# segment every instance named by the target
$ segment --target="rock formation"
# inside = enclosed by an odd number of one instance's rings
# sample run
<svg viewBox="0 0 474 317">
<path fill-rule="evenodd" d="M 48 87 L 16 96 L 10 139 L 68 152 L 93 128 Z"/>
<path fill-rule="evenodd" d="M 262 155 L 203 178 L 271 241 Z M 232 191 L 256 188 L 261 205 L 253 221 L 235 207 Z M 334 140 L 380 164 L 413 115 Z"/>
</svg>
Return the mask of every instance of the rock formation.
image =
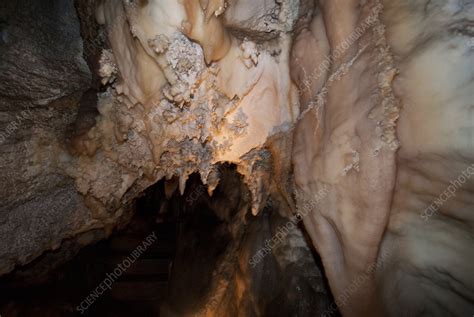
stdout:
<svg viewBox="0 0 474 317">
<path fill-rule="evenodd" d="M 93 0 L 18 1 L 0 4 L 0 147 L 1 153 L 0 276 L 30 266 L 32 272 L 49 272 L 75 255 L 81 248 L 105 238 L 127 225 L 133 216 L 135 200 L 160 181 L 165 185 L 164 213 L 188 214 L 183 223 L 197 227 L 183 232 L 174 269 L 182 268 L 207 254 L 211 260 L 206 293 L 190 292 L 188 306 L 169 299 L 161 312 L 172 317 L 193 314 L 205 316 L 311 316 L 318 315 L 373 316 L 470 315 L 474 307 L 474 275 L 472 271 L 474 164 L 472 93 L 474 1 L 345 0 Z M 206 228 L 199 210 L 207 210 L 217 224 L 208 230 L 212 241 L 229 241 L 223 248 L 217 242 L 207 251 L 196 248 L 193 258 L 188 244 Z M 290 220 L 294 224 L 277 247 L 267 245 Z M 183 274 L 170 290 L 176 296 L 193 277 Z M 323 269 L 318 267 L 311 254 L 311 246 L 320 254 Z M 290 302 L 311 297 L 316 300 L 298 306 Z M 333 301 L 321 276 L 324 269 Z M 278 302 L 286 303 L 280 312 L 275 307 Z M 301 295 L 293 291 L 305 285 Z M 268 247 L 270 257 L 261 256 Z"/>
</svg>

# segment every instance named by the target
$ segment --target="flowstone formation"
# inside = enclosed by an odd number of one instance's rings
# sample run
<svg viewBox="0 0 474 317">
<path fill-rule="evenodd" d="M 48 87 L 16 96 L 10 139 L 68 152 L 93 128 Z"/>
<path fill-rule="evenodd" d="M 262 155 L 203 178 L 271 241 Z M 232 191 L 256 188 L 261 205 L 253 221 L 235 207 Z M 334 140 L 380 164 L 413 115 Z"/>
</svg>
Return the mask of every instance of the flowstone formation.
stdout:
<svg viewBox="0 0 474 317">
<path fill-rule="evenodd" d="M 228 162 L 236 164 L 252 190 L 254 214 L 261 210 L 265 187 L 254 179 L 261 176 L 257 170 L 270 163 L 270 156 L 258 152 L 266 147 L 271 136 L 289 129 L 298 115 L 299 105 L 296 90 L 289 77 L 290 32 L 298 17 L 298 1 L 281 2 L 265 1 L 256 12 L 254 6 L 246 6 L 239 2 L 228 17 L 225 11 L 233 6 L 223 1 L 123 1 L 119 2 L 107 0 L 96 3 L 95 16 L 111 46 L 101 49 L 98 70 L 104 90 L 98 97 L 98 116 L 95 124 L 89 130 L 72 137 L 70 151 L 77 158 L 77 165 L 68 168 L 68 172 L 76 179 L 77 187 L 97 219 L 112 223 L 110 213 L 114 213 L 135 195 L 162 178 L 179 178 L 179 191 L 183 192 L 189 175 L 198 171 L 210 194 L 220 181 L 216 163 Z"/>
<path fill-rule="evenodd" d="M 199 312 L 221 316 L 228 310 L 247 316 L 283 315 L 314 316 L 324 309 L 323 315 L 370 316 L 469 315 L 473 310 L 474 277 L 472 273 L 474 162 L 472 103 L 474 1 L 461 0 L 313 0 L 75 0 L 47 0 L 19 0 L 0 4 L 0 168 L 1 199 L 0 230 L 0 276 L 12 271 L 34 277 L 73 257 L 82 248 L 106 237 L 130 223 L 136 199 L 157 185 L 164 190 L 158 207 L 160 216 L 190 212 L 188 231 L 183 234 L 178 267 L 206 268 L 208 290 L 191 288 L 188 307 L 169 299 L 169 312 Z M 267 253 L 268 245 L 292 212 L 298 223 L 295 234 Z M 207 267 L 199 264 L 211 247 L 187 248 L 198 234 L 205 234 L 219 251 Z M 330 305 L 310 251 L 308 240 L 319 254 L 334 300 Z M 175 295 L 197 275 L 183 276 L 175 283 Z M 309 276 L 316 277 L 303 296 L 299 290 Z M 322 294 L 323 303 L 303 303 L 313 294 Z M 300 278 L 279 281 L 277 269 L 286 278 L 301 270 Z M 304 305 L 279 309 L 282 301 Z M 263 266 L 252 267 L 257 258 Z M 216 226 L 205 227 L 208 219 Z M 309 269 L 299 269 L 304 261 Z"/>
</svg>

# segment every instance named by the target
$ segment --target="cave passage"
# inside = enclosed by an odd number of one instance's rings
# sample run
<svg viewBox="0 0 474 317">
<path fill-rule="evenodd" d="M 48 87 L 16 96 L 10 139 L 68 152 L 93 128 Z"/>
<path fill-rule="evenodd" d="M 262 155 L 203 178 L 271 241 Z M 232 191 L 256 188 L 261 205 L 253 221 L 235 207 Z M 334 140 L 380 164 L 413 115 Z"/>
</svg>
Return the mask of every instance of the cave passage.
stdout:
<svg viewBox="0 0 474 317">
<path fill-rule="evenodd" d="M 0 310 L 6 316 L 159 316 L 159 308 L 167 293 L 170 271 L 175 253 L 178 223 L 173 217 L 160 217 L 159 213 L 163 197 L 163 182 L 159 182 L 148 189 L 144 195 L 135 202 L 135 212 L 126 227 L 116 231 L 108 238 L 81 250 L 70 260 L 62 264 L 56 263 L 59 256 L 68 257 L 63 252 L 67 245 L 56 251 L 48 252 L 27 266 L 19 268 L 10 274 L 3 277 L 0 282 Z M 133 254 L 138 246 L 145 248 L 143 244 L 147 237 L 151 237 L 143 252 Z M 115 273 L 116 279 L 113 275 L 109 280 L 113 281 L 110 289 L 103 284 L 107 276 Z"/>
<path fill-rule="evenodd" d="M 17 269 L 0 280 L 0 310 L 8 316 L 174 316 L 186 316 L 202 313 L 206 307 L 219 304 L 228 312 L 234 314 L 232 302 L 243 300 L 239 307 L 245 307 L 249 316 L 258 313 L 268 316 L 312 316 L 328 305 L 331 296 L 327 289 L 327 281 L 321 273 L 321 264 L 314 252 L 308 246 L 303 233 L 298 226 L 288 234 L 288 239 L 277 246 L 254 267 L 248 265 L 250 256 L 258 253 L 264 242 L 285 225 L 285 220 L 270 203 L 258 218 L 241 212 L 242 206 L 247 207 L 245 196 L 251 197 L 233 165 L 222 165 L 219 170 L 222 175 L 221 181 L 210 197 L 198 174 L 191 175 L 185 192 L 182 196 L 177 188 L 178 180 L 161 181 L 147 189 L 134 205 L 135 211 L 128 224 L 104 240 L 80 250 L 71 260 L 61 264 L 56 263 L 63 249 L 47 253 L 28 265 Z M 148 239 L 146 250 L 135 257 L 137 246 L 142 245 Z M 239 283 L 246 284 L 245 297 L 239 298 Z M 112 275 L 110 289 L 101 289 L 106 279 Z M 300 246 L 290 248 L 293 243 Z M 129 258 L 130 264 L 123 260 Z"/>
</svg>

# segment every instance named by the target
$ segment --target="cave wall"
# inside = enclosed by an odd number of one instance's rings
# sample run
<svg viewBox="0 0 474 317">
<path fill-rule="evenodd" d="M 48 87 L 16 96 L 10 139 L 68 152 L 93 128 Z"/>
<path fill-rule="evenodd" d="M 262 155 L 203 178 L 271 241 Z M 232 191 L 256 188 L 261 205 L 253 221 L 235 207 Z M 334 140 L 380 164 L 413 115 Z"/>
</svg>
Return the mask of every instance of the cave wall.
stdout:
<svg viewBox="0 0 474 317">
<path fill-rule="evenodd" d="M 1 198 L 0 219 L 0 275 L 12 270 L 16 264 L 23 265 L 38 257 L 46 250 L 57 249 L 64 239 L 75 237 L 90 220 L 90 213 L 76 189 L 74 181 L 59 166 L 61 161 L 68 162 L 63 149 L 67 130 L 75 119 L 82 93 L 89 88 L 91 74 L 82 56 L 82 42 L 76 11 L 71 1 L 1 1 L 0 83 L 0 194 Z"/>
<path fill-rule="evenodd" d="M 372 263 L 376 262 L 379 255 L 379 242 L 384 232 L 388 217 L 395 176 L 395 153 L 399 145 L 394 129 L 401 105 L 393 92 L 392 83 L 396 73 L 392 54 L 385 37 L 385 29 L 380 20 L 381 4 L 376 1 L 368 2 L 366 6 L 358 7 L 358 1 L 321 1 L 320 14 L 325 23 L 326 37 L 322 39 L 325 43 L 319 44 L 314 40 L 306 41 L 307 45 L 320 46 L 319 51 L 327 51 L 331 59 L 327 69 L 316 66 L 310 56 L 306 57 L 309 69 L 315 69 L 315 77 L 326 76 L 314 85 L 313 94 L 306 103 L 305 117 L 296 133 L 293 160 L 295 168 L 295 183 L 300 190 L 297 199 L 300 206 L 311 201 L 313 196 L 324 187 L 328 194 L 319 201 L 314 211 L 303 220 L 322 258 L 335 296 L 343 294 L 353 281 L 363 274 Z M 343 314 L 364 315 L 377 315 L 382 313 L 369 310 L 376 310 L 379 301 L 373 300 L 376 290 L 369 287 L 359 287 L 342 308 Z M 319 30 L 311 30 L 299 40 L 304 42 L 306 37 L 317 36 Z M 374 276 L 372 271 L 365 281 L 366 285 L 375 284 Z M 304 89 L 304 80 L 312 82 L 312 77 L 296 75 L 304 79 L 300 86 Z M 356 41 L 351 45 L 343 42 L 352 35 Z M 344 16 L 343 22 L 334 18 L 335 14 Z M 311 48 L 303 48 L 303 52 L 311 52 Z M 312 144 L 308 149 L 305 144 Z M 361 311 L 354 310 L 360 307 Z"/>
<path fill-rule="evenodd" d="M 366 1 L 364 6 L 360 1 L 320 1 L 320 13 L 296 38 L 293 54 L 306 62 L 291 68 L 300 88 L 308 90 L 302 97 L 309 109 L 294 135 L 293 159 L 299 204 L 311 203 L 319 190 L 327 187 L 328 195 L 318 202 L 313 213 L 303 220 L 322 258 L 336 300 L 334 304 L 347 316 L 419 316 L 464 315 L 472 311 L 473 274 L 467 269 L 474 257 L 472 250 L 472 169 L 473 154 L 472 149 L 472 24 L 473 2 L 466 1 Z M 315 62 L 312 51 L 326 57 Z M 325 33 L 320 29 L 324 20 Z M 343 21 L 336 18 L 343 15 Z"/>
<path fill-rule="evenodd" d="M 339 306 L 344 316 L 447 314 L 459 315 L 472 312 L 473 276 L 468 267 L 472 260 L 472 163 L 473 159 L 472 116 L 472 1 L 341 1 L 337 0 L 247 1 L 196 0 L 170 1 L 76 1 L 57 0 L 49 2 L 21 0 L 1 3 L 0 74 L 0 130 L 2 205 L 0 216 L 0 274 L 4 274 L 39 257 L 44 251 L 59 248 L 62 240 L 77 237 L 79 247 L 101 238 L 127 222 L 131 214 L 130 203 L 144 190 L 161 179 L 178 179 L 178 191 L 185 193 L 188 176 L 197 172 L 211 195 L 222 177 L 216 163 L 230 162 L 236 165 L 249 191 L 248 207 L 254 216 L 261 214 L 270 199 L 278 202 L 281 218 L 296 212 L 303 214 L 302 222 L 322 259 L 335 300 L 324 313 L 331 316 Z M 80 239 L 81 234 L 97 229 L 103 233 Z M 324 197 L 315 199 L 324 190 Z"/>
<path fill-rule="evenodd" d="M 395 56 L 399 74 L 394 83 L 394 90 L 404 104 L 405 111 L 400 114 L 398 133 L 401 145 L 397 158 L 397 175 L 387 232 L 382 241 L 381 252 L 388 254 L 386 263 L 378 274 L 385 304 L 392 308 L 394 316 L 403 312 L 412 315 L 426 314 L 433 315 L 447 314 L 462 315 L 470 313 L 474 307 L 473 297 L 474 277 L 469 263 L 474 259 L 472 218 L 474 181 L 473 115 L 472 98 L 474 86 L 473 80 L 473 29 L 474 3 L 470 1 L 427 1 L 423 3 L 400 2 L 395 4 L 386 3 L 386 13 L 383 19 L 387 25 L 388 38 Z M 408 30 L 396 20 L 402 17 L 407 25 L 419 24 Z"/>
</svg>

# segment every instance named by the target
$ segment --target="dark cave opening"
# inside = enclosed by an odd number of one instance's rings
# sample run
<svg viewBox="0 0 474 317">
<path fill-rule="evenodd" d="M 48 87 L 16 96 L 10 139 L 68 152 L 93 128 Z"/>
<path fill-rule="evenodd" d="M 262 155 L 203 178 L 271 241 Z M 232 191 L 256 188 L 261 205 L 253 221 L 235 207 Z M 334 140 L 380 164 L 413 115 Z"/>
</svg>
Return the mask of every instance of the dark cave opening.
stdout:
<svg viewBox="0 0 474 317">
<path fill-rule="evenodd" d="M 8 316 L 74 316 L 78 315 L 89 316 L 129 316 L 133 314 L 158 316 L 160 303 L 166 294 L 170 268 L 175 252 L 177 223 L 171 218 L 157 220 L 163 192 L 163 182 L 159 182 L 147 190 L 135 203 L 136 211 L 129 224 L 123 229 L 113 233 L 110 237 L 95 244 L 87 246 L 81 250 L 70 260 L 49 272 L 45 258 L 65 256 L 63 250 L 69 246 L 66 241 L 59 250 L 48 252 L 27 266 L 19 268 L 0 280 L 0 309 Z M 103 282 L 116 272 L 117 279 L 112 277 L 113 282 L 109 289 Z M 153 237 L 145 247 L 142 243 L 153 233 Z M 41 271 L 41 278 L 33 276 L 32 271 Z M 141 252 L 133 254 L 137 247 L 141 248 Z M 48 272 L 43 274 L 44 269 Z"/>
<path fill-rule="evenodd" d="M 69 245 L 66 241 L 60 249 L 49 252 L 25 267 L 19 268 L 0 280 L 0 311 L 7 316 L 131 316 L 174 316 L 205 315 L 211 310 L 215 316 L 238 316 L 243 313 L 247 316 L 314 316 L 328 306 L 331 297 L 319 260 L 307 242 L 300 224 L 255 265 L 250 265 L 250 259 L 265 249 L 265 243 L 289 220 L 277 213 L 278 204 L 269 200 L 262 213 L 255 218 L 248 211 L 250 194 L 234 165 L 222 165 L 219 169 L 221 181 L 210 197 L 198 174 L 190 175 L 183 196 L 179 192 L 177 179 L 163 180 L 147 189 L 135 203 L 135 213 L 128 225 L 100 242 L 85 247 L 65 263 L 53 269 L 47 265 L 58 257 L 65 256 L 64 251 Z"/>
</svg>

